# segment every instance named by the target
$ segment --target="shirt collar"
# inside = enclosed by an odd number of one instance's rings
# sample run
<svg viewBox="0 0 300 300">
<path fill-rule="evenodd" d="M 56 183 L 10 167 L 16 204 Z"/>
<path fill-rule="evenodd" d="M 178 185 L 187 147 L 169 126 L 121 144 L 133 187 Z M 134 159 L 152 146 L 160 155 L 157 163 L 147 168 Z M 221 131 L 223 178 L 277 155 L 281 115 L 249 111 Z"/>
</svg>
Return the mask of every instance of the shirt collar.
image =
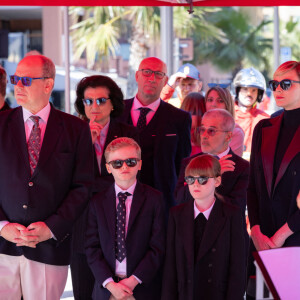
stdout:
<svg viewBox="0 0 300 300">
<path fill-rule="evenodd" d="M 103 137 L 107 136 L 108 131 L 110 122 L 110 120 L 109 120 L 102 129 L 100 133 L 100 136 L 105 136 Z"/>
<path fill-rule="evenodd" d="M 141 102 L 138 99 L 136 95 L 133 102 L 132 110 L 133 108 L 133 110 L 137 110 L 141 107 L 146 107 L 150 109 L 155 112 L 156 112 L 160 104 L 161 99 L 159 98 L 147 106 L 143 106 Z"/>
<path fill-rule="evenodd" d="M 34 116 L 39 116 L 43 122 L 47 124 L 47 123 L 50 113 L 51 107 L 49 102 L 44 108 L 34 115 Z M 32 116 L 33 116 L 33 114 L 29 111 L 23 107 L 22 108 L 24 123 Z"/>
<path fill-rule="evenodd" d="M 219 158 L 219 159 L 228 154 L 230 150 L 229 146 L 224 152 L 220 153 L 217 155 Z"/>
<path fill-rule="evenodd" d="M 208 220 L 212 209 L 215 203 L 215 199 L 214 201 L 210 207 L 206 210 L 204 212 L 200 212 L 197 207 L 194 199 L 194 220 L 198 215 L 199 213 L 203 213 L 203 214 L 207 220 Z"/>
<path fill-rule="evenodd" d="M 132 195 L 133 195 L 137 181 L 136 181 L 127 189 L 125 190 L 121 189 L 115 182 L 115 188 L 116 196 L 117 196 L 119 192 L 123 192 L 121 193 L 127 192 L 131 194 Z"/>
</svg>

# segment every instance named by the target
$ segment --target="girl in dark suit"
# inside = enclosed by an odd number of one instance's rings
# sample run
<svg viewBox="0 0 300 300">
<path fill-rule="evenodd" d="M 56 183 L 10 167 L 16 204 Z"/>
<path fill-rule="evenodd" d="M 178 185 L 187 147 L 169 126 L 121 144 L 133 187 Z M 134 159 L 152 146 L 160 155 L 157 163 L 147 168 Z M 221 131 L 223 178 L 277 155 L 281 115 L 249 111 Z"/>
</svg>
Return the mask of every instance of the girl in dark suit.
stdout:
<svg viewBox="0 0 300 300">
<path fill-rule="evenodd" d="M 223 202 L 215 196 L 215 188 L 221 184 L 221 168 L 218 160 L 210 155 L 202 155 L 191 160 L 185 171 L 185 180 L 189 187 L 190 192 L 194 200 L 175 207 L 170 210 L 167 240 L 167 248 L 164 272 L 162 300 L 197 300 L 201 299 L 210 300 L 228 299 L 232 300 L 243 299 L 245 288 L 245 250 L 244 231 L 241 211 L 237 208 Z"/>
<path fill-rule="evenodd" d="M 80 118 L 89 122 L 94 150 L 94 168 L 95 178 L 94 193 L 104 191 L 109 184 L 113 182 L 113 177 L 107 171 L 105 164 L 104 152 L 108 144 L 117 137 L 130 137 L 138 142 L 138 133 L 135 127 L 116 120 L 123 112 L 124 108 L 124 99 L 122 91 L 119 87 L 110 77 L 99 75 L 85 77 L 77 84 L 76 95 L 75 108 L 78 113 Z M 86 256 L 84 252 L 84 243 L 86 224 L 86 213 L 85 211 L 74 226 L 72 246 L 73 253 L 71 264 L 71 270 L 74 298 L 87 300 L 91 299 L 92 292 L 94 284 L 94 278 L 90 270 L 86 261 Z"/>
</svg>

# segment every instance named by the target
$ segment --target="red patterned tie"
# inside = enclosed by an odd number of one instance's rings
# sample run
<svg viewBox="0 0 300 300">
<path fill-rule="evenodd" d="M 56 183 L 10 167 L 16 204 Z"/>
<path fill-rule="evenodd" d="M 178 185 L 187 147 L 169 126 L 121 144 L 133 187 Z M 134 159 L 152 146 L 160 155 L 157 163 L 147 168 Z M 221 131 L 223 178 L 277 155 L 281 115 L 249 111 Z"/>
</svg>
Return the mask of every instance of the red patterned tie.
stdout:
<svg viewBox="0 0 300 300">
<path fill-rule="evenodd" d="M 38 162 L 41 144 L 41 130 L 39 126 L 39 121 L 40 117 L 36 116 L 31 116 L 30 118 L 34 123 L 34 124 L 31 131 L 28 142 L 28 147 L 29 159 L 31 174 L 32 175 L 36 167 Z"/>
</svg>

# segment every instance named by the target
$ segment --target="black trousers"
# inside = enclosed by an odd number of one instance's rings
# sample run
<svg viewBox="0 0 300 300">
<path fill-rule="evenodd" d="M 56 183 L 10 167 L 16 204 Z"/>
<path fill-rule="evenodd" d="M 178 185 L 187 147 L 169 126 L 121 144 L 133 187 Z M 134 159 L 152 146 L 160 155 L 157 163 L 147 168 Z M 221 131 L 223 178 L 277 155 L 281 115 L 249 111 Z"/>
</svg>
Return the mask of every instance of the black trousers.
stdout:
<svg viewBox="0 0 300 300">
<path fill-rule="evenodd" d="M 71 264 L 70 263 L 72 281 L 74 298 L 76 300 L 92 300 L 92 294 L 95 280 L 93 275 L 88 265 L 87 260 L 85 254 L 77 253 L 73 253 Z"/>
</svg>

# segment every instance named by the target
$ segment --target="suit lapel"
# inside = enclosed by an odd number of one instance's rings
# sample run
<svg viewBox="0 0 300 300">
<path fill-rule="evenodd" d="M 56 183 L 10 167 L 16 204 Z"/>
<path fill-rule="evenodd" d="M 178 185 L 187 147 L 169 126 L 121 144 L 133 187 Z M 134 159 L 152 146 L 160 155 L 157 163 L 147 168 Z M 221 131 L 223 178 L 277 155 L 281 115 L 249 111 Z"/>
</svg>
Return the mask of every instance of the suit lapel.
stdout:
<svg viewBox="0 0 300 300">
<path fill-rule="evenodd" d="M 291 161 L 300 151 L 300 128 L 299 126 L 294 136 L 285 153 L 281 163 L 279 169 L 276 179 L 274 187 L 274 190 L 284 174 L 285 173 L 288 166 Z"/>
<path fill-rule="evenodd" d="M 114 187 L 114 183 L 108 190 L 105 196 L 105 201 L 102 202 L 103 208 L 105 212 L 105 215 L 109 230 L 112 237 L 115 237 L 115 233 L 116 231 L 115 227 L 116 219 L 116 196 Z"/>
<path fill-rule="evenodd" d="M 119 131 L 114 120 L 110 118 L 110 122 L 107 134 L 105 141 L 103 151 L 111 141 L 118 137 L 119 137 Z M 106 161 L 105 162 L 104 152 L 104 150 L 103 152 L 101 162 L 101 175 L 103 176 L 104 174 L 108 175 L 105 165 Z"/>
<path fill-rule="evenodd" d="M 267 186 L 269 197 L 271 197 L 272 189 L 273 171 L 273 167 L 276 148 L 278 138 L 283 114 L 280 117 L 269 120 L 272 126 L 264 127 L 262 130 L 262 139 L 261 154 L 264 173 L 265 179 Z"/>
<path fill-rule="evenodd" d="M 15 116 L 12 118 L 8 126 L 12 133 L 12 138 L 15 144 L 15 149 L 17 149 L 22 160 L 23 162 L 24 160 L 24 165 L 28 172 L 29 175 L 30 173 L 30 169 L 28 151 L 25 132 L 24 121 L 21 107 L 20 107 L 16 109 L 16 111 Z"/>
<path fill-rule="evenodd" d="M 133 125 L 133 124 L 131 116 L 131 110 L 133 103 L 134 98 L 132 98 L 124 101 L 125 105 L 125 107 L 122 118 L 123 121 L 128 124 Z"/>
<path fill-rule="evenodd" d="M 182 211 L 180 217 L 181 223 L 178 224 L 178 236 L 182 238 L 182 242 L 184 246 L 187 262 L 189 266 L 193 266 L 194 262 L 194 200 L 192 199 L 187 202 Z"/>
<path fill-rule="evenodd" d="M 63 126 L 63 122 L 55 108 L 51 105 L 50 115 L 49 116 L 41 149 L 39 158 L 37 166 L 32 176 L 32 177 L 36 176 L 43 165 L 45 163 L 49 160 L 49 158 L 53 153 L 60 137 L 64 130 Z M 63 133 L 66 134 L 68 133 Z"/>
<path fill-rule="evenodd" d="M 220 200 L 216 199 L 215 203 L 208 220 L 206 225 L 202 240 L 200 245 L 199 250 L 197 257 L 197 261 L 199 261 L 212 246 L 215 241 L 218 237 L 220 233 L 220 232 L 223 228 L 226 219 L 223 213 L 222 206 Z"/>
<path fill-rule="evenodd" d="M 143 204 L 144 204 L 145 198 L 146 197 L 142 185 L 138 182 L 137 182 L 133 196 L 130 212 L 128 225 L 127 234 L 128 235 L 140 210 Z"/>
</svg>

